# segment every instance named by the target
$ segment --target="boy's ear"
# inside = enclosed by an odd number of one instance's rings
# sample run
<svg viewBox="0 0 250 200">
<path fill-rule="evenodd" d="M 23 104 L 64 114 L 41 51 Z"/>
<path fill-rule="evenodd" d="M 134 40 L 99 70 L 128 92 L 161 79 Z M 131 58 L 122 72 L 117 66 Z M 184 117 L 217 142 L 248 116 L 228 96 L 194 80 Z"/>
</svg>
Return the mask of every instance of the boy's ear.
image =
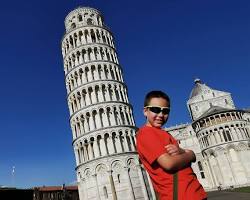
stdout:
<svg viewBox="0 0 250 200">
<path fill-rule="evenodd" d="M 147 117 L 147 108 L 144 108 L 143 111 L 144 116 Z"/>
</svg>

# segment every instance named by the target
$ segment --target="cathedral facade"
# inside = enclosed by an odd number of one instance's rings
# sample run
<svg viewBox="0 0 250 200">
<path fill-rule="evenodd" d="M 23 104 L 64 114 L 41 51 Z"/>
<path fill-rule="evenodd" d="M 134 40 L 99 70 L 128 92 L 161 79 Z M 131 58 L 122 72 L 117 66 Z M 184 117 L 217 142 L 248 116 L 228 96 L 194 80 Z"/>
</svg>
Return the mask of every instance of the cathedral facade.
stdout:
<svg viewBox="0 0 250 200">
<path fill-rule="evenodd" d="M 191 149 L 196 153 L 197 161 L 192 166 L 199 180 L 206 190 L 210 190 L 237 187 L 250 185 L 250 110 L 245 110 L 237 109 L 235 106 L 230 93 L 212 89 L 198 79 L 195 80 L 195 85 L 187 102 L 187 106 L 189 111 L 192 122 L 189 124 L 183 124 L 165 129 L 176 138 L 178 139 L 181 147 Z"/>
</svg>

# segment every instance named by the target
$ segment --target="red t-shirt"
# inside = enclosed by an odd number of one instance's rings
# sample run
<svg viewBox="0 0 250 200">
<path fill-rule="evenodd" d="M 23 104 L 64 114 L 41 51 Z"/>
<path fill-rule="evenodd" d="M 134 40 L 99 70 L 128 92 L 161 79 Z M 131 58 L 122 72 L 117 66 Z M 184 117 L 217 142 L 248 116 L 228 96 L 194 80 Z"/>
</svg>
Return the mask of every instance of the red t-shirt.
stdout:
<svg viewBox="0 0 250 200">
<path fill-rule="evenodd" d="M 174 144 L 178 145 L 177 141 L 168 133 L 166 131 L 152 127 L 146 126 L 140 128 L 136 135 L 137 145 L 137 150 L 141 161 L 144 166 L 149 174 L 153 184 L 154 188 L 158 193 L 161 200 L 173 200 L 173 174 L 168 173 L 160 166 L 156 160 L 161 155 L 166 152 L 165 146 L 169 144 Z M 197 179 L 197 178 L 191 167 L 187 167 L 178 171 L 178 200 L 201 200 L 206 198 L 207 196 L 202 186 Z"/>
</svg>

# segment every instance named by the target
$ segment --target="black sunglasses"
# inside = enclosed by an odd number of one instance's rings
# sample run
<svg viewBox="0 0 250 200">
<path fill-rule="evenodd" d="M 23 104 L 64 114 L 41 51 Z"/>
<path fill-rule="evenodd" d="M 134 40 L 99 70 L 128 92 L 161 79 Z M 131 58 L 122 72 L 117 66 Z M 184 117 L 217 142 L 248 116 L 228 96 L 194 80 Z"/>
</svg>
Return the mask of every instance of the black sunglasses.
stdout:
<svg viewBox="0 0 250 200">
<path fill-rule="evenodd" d="M 165 107 L 151 106 L 147 106 L 144 108 L 147 108 L 152 112 L 156 114 L 159 114 L 161 111 L 163 115 L 169 114 L 170 110 L 170 108 L 169 107 Z"/>
</svg>

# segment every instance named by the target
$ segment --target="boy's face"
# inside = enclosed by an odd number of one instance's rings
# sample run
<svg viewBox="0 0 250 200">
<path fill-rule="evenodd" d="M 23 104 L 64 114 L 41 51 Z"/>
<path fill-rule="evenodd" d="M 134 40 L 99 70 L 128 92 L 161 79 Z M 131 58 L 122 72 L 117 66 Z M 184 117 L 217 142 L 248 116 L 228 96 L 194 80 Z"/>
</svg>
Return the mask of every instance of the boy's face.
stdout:
<svg viewBox="0 0 250 200">
<path fill-rule="evenodd" d="M 144 117 L 145 115 L 147 119 L 147 123 L 146 125 L 158 128 L 160 128 L 164 125 L 167 120 L 169 115 L 168 112 L 165 111 L 169 109 L 169 102 L 163 98 L 152 98 L 150 101 L 148 106 L 144 108 Z M 157 109 L 151 107 L 158 107 Z M 158 111 L 161 110 L 161 112 Z"/>
</svg>

